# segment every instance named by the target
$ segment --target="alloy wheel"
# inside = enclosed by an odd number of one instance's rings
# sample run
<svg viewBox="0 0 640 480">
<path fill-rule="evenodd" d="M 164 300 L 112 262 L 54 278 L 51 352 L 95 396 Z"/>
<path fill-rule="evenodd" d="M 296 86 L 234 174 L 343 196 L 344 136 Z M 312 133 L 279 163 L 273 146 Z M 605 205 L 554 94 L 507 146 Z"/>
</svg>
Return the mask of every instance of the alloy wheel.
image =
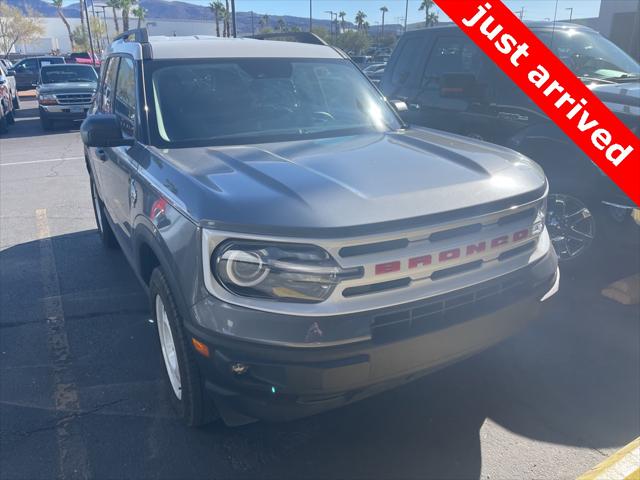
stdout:
<svg viewBox="0 0 640 480">
<path fill-rule="evenodd" d="M 561 261 L 572 260 L 584 253 L 589 248 L 595 237 L 595 219 L 587 206 L 580 200 L 570 195 L 564 194 L 550 194 L 548 199 L 547 226 L 553 245 L 558 256 Z"/>
<path fill-rule="evenodd" d="M 178 361 L 177 353 L 168 317 L 163 301 L 160 295 L 156 295 L 155 301 L 156 319 L 161 348 L 167 373 L 174 393 L 177 399 L 181 400 L 182 394 L 181 379 Z"/>
</svg>

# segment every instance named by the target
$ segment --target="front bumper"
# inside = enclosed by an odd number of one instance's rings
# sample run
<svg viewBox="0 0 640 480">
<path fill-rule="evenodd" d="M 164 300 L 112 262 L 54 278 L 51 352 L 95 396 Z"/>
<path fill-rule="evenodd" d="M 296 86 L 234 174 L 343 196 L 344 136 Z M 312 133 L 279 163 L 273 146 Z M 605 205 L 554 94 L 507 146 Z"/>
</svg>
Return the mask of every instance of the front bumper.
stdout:
<svg viewBox="0 0 640 480">
<path fill-rule="evenodd" d="M 91 104 L 82 104 L 78 105 L 55 105 L 39 106 L 40 115 L 53 120 L 80 120 L 85 118 L 89 109 L 91 108 Z"/>
<path fill-rule="evenodd" d="M 227 424 L 246 423 L 255 419 L 275 421 L 289 420 L 314 414 L 350 403 L 404 383 L 487 348 L 515 333 L 539 315 L 542 303 L 558 290 L 559 278 L 555 253 L 551 252 L 535 264 L 508 275 L 446 295 L 366 313 L 371 334 L 368 340 L 326 347 L 286 347 L 239 340 L 230 336 L 213 334 L 187 321 L 187 326 L 193 337 L 209 346 L 210 358 L 196 354 L 205 382 L 205 388 L 212 395 Z M 231 320 L 234 314 L 243 315 L 253 314 L 257 321 L 269 323 L 271 314 L 249 313 L 243 308 L 225 304 L 227 320 Z M 354 315 L 342 315 L 331 319 L 338 325 L 349 325 Z M 311 325 L 321 330 L 316 317 Z M 201 311 L 192 314 L 202 315 Z"/>
</svg>

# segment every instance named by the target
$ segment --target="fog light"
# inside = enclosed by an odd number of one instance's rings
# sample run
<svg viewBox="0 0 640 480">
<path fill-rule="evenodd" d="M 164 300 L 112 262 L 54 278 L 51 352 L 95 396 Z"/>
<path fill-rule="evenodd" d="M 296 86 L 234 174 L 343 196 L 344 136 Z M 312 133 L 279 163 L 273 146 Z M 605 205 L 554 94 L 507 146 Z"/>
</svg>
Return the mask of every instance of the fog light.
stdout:
<svg viewBox="0 0 640 480">
<path fill-rule="evenodd" d="M 237 376 L 243 375 L 249 370 L 249 366 L 245 364 L 237 362 L 238 363 L 233 363 L 230 368 L 231 372 L 235 375 L 239 375 Z"/>
<path fill-rule="evenodd" d="M 640 226 L 640 209 L 633 209 L 631 214 L 632 218 L 636 224 Z"/>
</svg>

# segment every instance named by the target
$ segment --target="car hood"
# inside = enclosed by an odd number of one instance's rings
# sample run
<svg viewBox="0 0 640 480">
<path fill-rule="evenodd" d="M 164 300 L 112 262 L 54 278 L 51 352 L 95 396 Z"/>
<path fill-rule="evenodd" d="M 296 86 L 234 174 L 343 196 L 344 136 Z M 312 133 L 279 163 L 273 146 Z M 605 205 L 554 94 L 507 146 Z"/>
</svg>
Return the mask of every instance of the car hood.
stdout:
<svg viewBox="0 0 640 480">
<path fill-rule="evenodd" d="M 72 82 L 68 83 L 63 83 L 43 84 L 39 86 L 38 91 L 42 94 L 54 93 L 75 92 L 95 92 L 97 87 L 97 83 L 91 82 Z"/>
<path fill-rule="evenodd" d="M 458 136 L 425 129 L 413 129 L 399 133 L 386 133 L 230 147 L 192 148 L 162 150 L 150 149 L 157 161 L 146 162 L 154 177 L 170 188 L 196 220 L 238 230 L 281 232 L 310 229 L 332 229 L 401 221 L 490 204 L 524 195 L 541 196 L 546 186 L 545 174 L 533 161 L 512 150 Z"/>
<path fill-rule="evenodd" d="M 636 117 L 640 116 L 640 82 L 634 82 L 632 83 L 627 83 L 598 85 L 591 87 L 592 92 L 602 100 L 608 108 L 617 114 L 627 115 Z"/>
</svg>

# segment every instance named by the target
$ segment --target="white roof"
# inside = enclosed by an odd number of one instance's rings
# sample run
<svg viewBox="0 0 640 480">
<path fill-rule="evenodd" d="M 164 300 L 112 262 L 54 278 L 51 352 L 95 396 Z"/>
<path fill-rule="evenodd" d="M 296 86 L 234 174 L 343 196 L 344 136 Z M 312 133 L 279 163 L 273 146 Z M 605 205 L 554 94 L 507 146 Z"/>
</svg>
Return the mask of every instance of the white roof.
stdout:
<svg viewBox="0 0 640 480">
<path fill-rule="evenodd" d="M 149 42 L 151 46 L 153 59 L 194 58 L 247 58 L 251 57 L 268 58 L 321 58 L 328 59 L 343 57 L 332 48 L 327 46 L 292 42 L 261 40 L 245 38 L 225 38 L 213 36 L 149 36 Z"/>
</svg>

